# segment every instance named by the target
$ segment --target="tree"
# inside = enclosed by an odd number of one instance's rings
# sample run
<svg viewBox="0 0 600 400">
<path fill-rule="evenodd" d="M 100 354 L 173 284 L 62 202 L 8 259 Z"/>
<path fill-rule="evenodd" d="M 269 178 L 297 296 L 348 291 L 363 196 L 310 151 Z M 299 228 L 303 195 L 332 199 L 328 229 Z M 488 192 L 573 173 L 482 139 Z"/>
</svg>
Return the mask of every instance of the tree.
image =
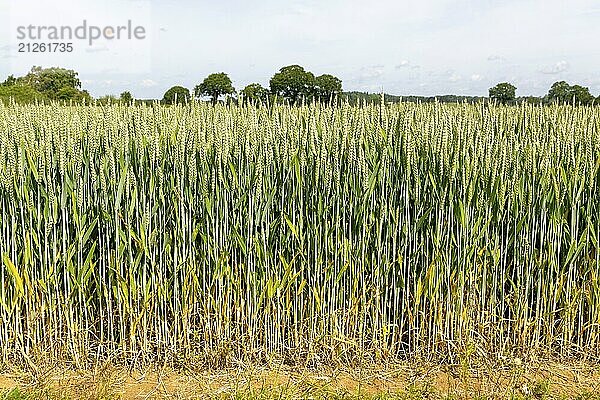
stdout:
<svg viewBox="0 0 600 400">
<path fill-rule="evenodd" d="M 165 92 L 163 98 L 163 102 L 167 104 L 180 104 L 188 102 L 190 99 L 190 92 L 188 89 L 181 86 L 174 86 Z"/>
<path fill-rule="evenodd" d="M 246 86 L 241 92 L 244 98 L 248 99 L 254 102 L 267 102 L 269 94 L 269 90 L 257 83 L 253 83 Z"/>
<path fill-rule="evenodd" d="M 571 87 L 567 82 L 563 81 L 559 81 L 554 83 L 549 90 L 547 97 L 549 101 L 557 101 L 562 103 L 570 101 L 570 97 Z"/>
<path fill-rule="evenodd" d="M 312 73 L 304 70 L 304 68 L 298 65 L 292 65 L 281 68 L 270 80 L 270 88 L 272 93 L 285 98 L 295 103 L 299 101 L 303 97 L 309 97 L 314 93 L 315 85 L 315 78 Z"/>
<path fill-rule="evenodd" d="M 79 92 L 77 89 L 70 87 L 64 87 L 60 89 L 59 89 L 55 95 L 54 97 L 59 100 L 72 100 L 76 98 L 79 94 Z"/>
<path fill-rule="evenodd" d="M 79 90 L 69 87 L 63 87 L 58 91 L 54 97 L 55 100 L 72 101 L 78 103 L 85 101 L 87 103 L 91 102 L 92 98 L 87 91 L 83 90 L 83 91 Z"/>
<path fill-rule="evenodd" d="M 516 103 L 519 104 L 525 103 L 530 104 L 539 105 L 544 103 L 544 99 L 540 97 L 532 96 L 521 96 L 517 98 L 516 99 Z"/>
<path fill-rule="evenodd" d="M 222 72 L 220 73 L 214 73 L 205 78 L 203 82 L 195 87 L 195 94 L 197 97 L 210 96 L 214 105 L 220 96 L 234 93 L 235 89 L 233 88 L 231 80 L 226 73 Z"/>
<path fill-rule="evenodd" d="M 0 85 L 5 86 L 12 86 L 16 84 L 17 83 L 17 79 L 12 75 L 9 75 L 5 81 Z"/>
<path fill-rule="evenodd" d="M 125 91 L 120 94 L 120 101 L 126 104 L 128 104 L 132 103 L 133 99 L 133 98 L 132 94 L 128 91 Z"/>
<path fill-rule="evenodd" d="M 570 95 L 573 100 L 576 104 L 587 105 L 594 103 L 594 97 L 590 94 L 589 88 L 578 85 L 571 86 Z"/>
<path fill-rule="evenodd" d="M 78 73 L 72 70 L 55 67 L 45 69 L 40 66 L 34 66 L 27 75 L 19 79 L 19 81 L 31 87 L 50 98 L 57 98 L 58 91 L 64 88 L 69 88 L 77 90 L 81 87 L 81 83 L 78 77 Z"/>
<path fill-rule="evenodd" d="M 101 104 L 112 104 L 117 103 L 119 102 L 119 98 L 116 95 L 112 94 L 109 94 L 101 96 L 96 100 Z"/>
<path fill-rule="evenodd" d="M 18 103 L 32 103 L 37 101 L 44 102 L 48 101 L 47 97 L 40 93 L 36 90 L 29 86 L 25 85 L 14 84 L 9 86 L 0 85 L 0 101 L 7 103 L 12 99 Z"/>
<path fill-rule="evenodd" d="M 342 90 L 342 81 L 338 78 L 334 76 L 328 74 L 324 74 L 315 78 L 315 91 L 317 96 L 324 100 L 327 100 L 332 97 L 341 94 Z"/>
<path fill-rule="evenodd" d="M 507 82 L 503 82 L 498 84 L 495 86 L 489 89 L 489 97 L 498 101 L 504 104 L 511 102 L 515 100 L 516 90 L 515 86 Z"/>
<path fill-rule="evenodd" d="M 570 85 L 564 81 L 556 82 L 551 86 L 547 96 L 549 101 L 555 101 L 561 103 L 570 103 L 574 102 L 577 104 L 586 105 L 594 103 L 594 97 L 590 94 L 589 88 L 578 85 Z"/>
</svg>

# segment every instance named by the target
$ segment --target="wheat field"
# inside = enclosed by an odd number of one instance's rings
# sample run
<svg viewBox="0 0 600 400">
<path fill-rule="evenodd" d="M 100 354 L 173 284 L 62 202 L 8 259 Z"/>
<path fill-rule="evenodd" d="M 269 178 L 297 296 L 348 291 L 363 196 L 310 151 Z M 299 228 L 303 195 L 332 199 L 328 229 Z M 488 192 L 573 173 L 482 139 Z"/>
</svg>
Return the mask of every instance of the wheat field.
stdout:
<svg viewBox="0 0 600 400">
<path fill-rule="evenodd" d="M 19 363 L 39 354 L 83 366 L 101 359 L 121 360 L 127 363 L 223 366 L 240 361 L 261 363 L 274 357 L 290 364 L 374 362 L 418 356 L 450 363 L 464 353 L 490 357 L 547 355 L 590 358 L 600 354 L 599 216 L 600 107 L 439 104 L 262 106 L 215 105 L 195 102 L 187 105 L 0 105 L 0 350 L 3 363 Z"/>
</svg>

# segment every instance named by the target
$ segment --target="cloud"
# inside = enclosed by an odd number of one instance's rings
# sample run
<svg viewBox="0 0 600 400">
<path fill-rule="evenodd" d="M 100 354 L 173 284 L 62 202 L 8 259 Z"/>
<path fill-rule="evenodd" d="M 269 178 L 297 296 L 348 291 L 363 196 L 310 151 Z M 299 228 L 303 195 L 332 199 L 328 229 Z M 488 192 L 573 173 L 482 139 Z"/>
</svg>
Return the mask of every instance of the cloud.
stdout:
<svg viewBox="0 0 600 400">
<path fill-rule="evenodd" d="M 493 62 L 505 62 L 506 60 L 506 58 L 498 55 L 491 55 L 487 57 L 487 60 Z"/>
<path fill-rule="evenodd" d="M 384 71 L 385 67 L 382 65 L 372 65 L 374 66 L 363 67 L 361 68 L 358 79 L 359 82 L 363 82 L 368 81 L 379 78 L 384 75 Z"/>
<path fill-rule="evenodd" d="M 451 73 L 453 74 L 449 76 L 448 80 L 451 82 L 459 82 L 457 81 L 461 80 L 461 76 L 455 73 Z"/>
<path fill-rule="evenodd" d="M 471 80 L 474 81 L 480 81 L 482 80 L 482 76 L 479 74 L 475 74 L 471 75 Z"/>
<path fill-rule="evenodd" d="M 399 69 L 404 68 L 409 66 L 409 64 L 410 64 L 408 60 L 403 60 L 394 68 Z"/>
<path fill-rule="evenodd" d="M 143 87 L 153 87 L 157 85 L 157 84 L 158 83 L 151 79 L 145 79 L 141 81 L 140 84 Z"/>
<path fill-rule="evenodd" d="M 569 69 L 569 63 L 566 61 L 562 60 L 551 66 L 547 66 L 541 69 L 540 72 L 546 74 L 558 74 L 565 71 Z"/>
</svg>

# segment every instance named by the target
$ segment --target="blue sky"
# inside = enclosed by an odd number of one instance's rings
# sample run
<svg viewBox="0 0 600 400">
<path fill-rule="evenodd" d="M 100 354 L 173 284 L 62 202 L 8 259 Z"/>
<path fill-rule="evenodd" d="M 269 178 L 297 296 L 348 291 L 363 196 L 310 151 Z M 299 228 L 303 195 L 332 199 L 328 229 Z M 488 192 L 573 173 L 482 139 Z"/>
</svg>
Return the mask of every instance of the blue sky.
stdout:
<svg viewBox="0 0 600 400">
<path fill-rule="evenodd" d="M 300 64 L 317 74 L 332 73 L 343 80 L 345 90 L 380 91 L 402 95 L 424 95 L 447 94 L 485 95 L 489 87 L 500 81 L 510 81 L 518 87 L 517 95 L 544 95 L 553 82 L 563 80 L 588 86 L 594 95 L 600 95 L 600 2 L 596 0 L 523 0 L 519 1 L 465 0 L 378 1 L 338 0 L 265 0 L 245 1 L 121 0 L 97 1 L 81 0 L 75 3 L 67 1 L 0 0 L 0 79 L 9 74 L 23 75 L 32 64 L 47 66 L 59 65 L 77 70 L 85 88 L 96 96 L 129 90 L 138 98 L 162 97 L 165 90 L 176 84 L 192 88 L 211 72 L 228 72 L 237 89 L 255 81 L 268 87 L 269 78 L 283 65 Z M 17 54 L 16 26 L 29 24 L 46 25 L 77 24 L 84 19 L 99 26 L 123 24 L 130 20 L 145 27 L 148 35 L 143 41 L 98 41 L 92 47 L 81 41 L 71 54 Z"/>
</svg>

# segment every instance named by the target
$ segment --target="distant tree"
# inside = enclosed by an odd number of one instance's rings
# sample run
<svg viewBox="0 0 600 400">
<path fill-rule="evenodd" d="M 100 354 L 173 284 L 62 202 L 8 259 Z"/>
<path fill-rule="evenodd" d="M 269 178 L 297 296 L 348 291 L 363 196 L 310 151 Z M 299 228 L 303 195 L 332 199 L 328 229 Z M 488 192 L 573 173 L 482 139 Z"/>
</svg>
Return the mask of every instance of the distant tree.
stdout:
<svg viewBox="0 0 600 400">
<path fill-rule="evenodd" d="M 99 103 L 104 104 L 108 104 L 117 103 L 119 102 L 119 98 L 116 95 L 110 94 L 106 95 L 104 95 L 99 97 L 97 100 Z"/>
<path fill-rule="evenodd" d="M 78 96 L 80 92 L 76 89 L 71 87 L 64 87 L 60 89 L 59 89 L 55 95 L 54 98 L 55 98 L 59 100 L 73 100 Z"/>
<path fill-rule="evenodd" d="M 334 76 L 328 74 L 324 74 L 315 78 L 315 91 L 316 96 L 324 100 L 327 100 L 333 96 L 338 95 L 342 93 L 342 81 L 338 78 Z"/>
<path fill-rule="evenodd" d="M 309 97 L 314 94 L 315 84 L 315 78 L 312 73 L 304 70 L 304 68 L 298 65 L 292 65 L 281 68 L 270 80 L 270 88 L 272 93 L 287 99 L 295 103 L 299 101 L 303 97 Z"/>
<path fill-rule="evenodd" d="M 81 87 L 81 82 L 78 78 L 78 73 L 72 70 L 57 67 L 47 68 L 43 68 L 40 66 L 34 66 L 26 76 L 18 79 L 19 82 L 32 87 L 50 98 L 56 98 L 60 90 L 64 88 L 69 88 L 79 90 Z"/>
<path fill-rule="evenodd" d="M 32 103 L 37 101 L 44 102 L 48 100 L 48 98 L 30 86 L 18 84 L 13 84 L 8 86 L 0 85 L 0 101 L 7 103 L 12 99 L 18 103 Z"/>
<path fill-rule="evenodd" d="M 253 83 L 246 86 L 241 92 L 244 98 L 248 99 L 254 102 L 267 102 L 269 94 L 269 90 L 257 83 Z"/>
<path fill-rule="evenodd" d="M 503 82 L 498 84 L 495 86 L 489 89 L 489 97 L 498 101 L 504 104 L 511 102 L 515 100 L 516 90 L 515 86 L 507 82 Z"/>
<path fill-rule="evenodd" d="M 590 94 L 589 88 L 578 85 L 570 85 L 564 81 L 560 81 L 553 84 L 550 89 L 547 96 L 548 100 L 552 102 L 556 101 L 560 103 L 570 103 L 575 102 L 576 104 L 587 105 L 594 103 L 594 97 Z"/>
<path fill-rule="evenodd" d="M 534 104 L 536 105 L 543 104 L 544 100 L 544 99 L 539 97 L 533 96 L 523 96 L 525 97 L 520 97 L 516 100 L 519 102 L 524 102 L 530 104 Z"/>
<path fill-rule="evenodd" d="M 133 101 L 133 97 L 131 93 L 129 91 L 125 91 L 120 94 L 120 101 L 124 103 L 129 104 Z"/>
<path fill-rule="evenodd" d="M 563 81 L 559 81 L 554 83 L 549 90 L 547 97 L 549 101 L 553 102 L 557 101 L 562 103 L 571 101 L 571 86 L 567 82 Z"/>
<path fill-rule="evenodd" d="M 195 94 L 197 97 L 210 96 L 214 105 L 217 102 L 219 97 L 223 95 L 228 95 L 234 93 L 235 89 L 233 88 L 231 80 L 226 73 L 223 72 L 219 73 L 214 73 L 205 78 L 203 82 L 195 87 Z"/>
<path fill-rule="evenodd" d="M 4 86 L 12 86 L 16 84 L 17 83 L 17 79 L 12 75 L 9 75 L 6 79 L 1 85 Z"/>
<path fill-rule="evenodd" d="M 163 98 L 163 102 L 167 104 L 180 104 L 188 102 L 190 99 L 190 92 L 188 89 L 181 86 L 174 86 L 165 92 Z"/>
<path fill-rule="evenodd" d="M 594 98 L 591 94 L 588 87 L 583 87 L 579 85 L 571 85 L 570 95 L 573 100 L 576 104 L 587 105 L 594 103 Z"/>
</svg>

